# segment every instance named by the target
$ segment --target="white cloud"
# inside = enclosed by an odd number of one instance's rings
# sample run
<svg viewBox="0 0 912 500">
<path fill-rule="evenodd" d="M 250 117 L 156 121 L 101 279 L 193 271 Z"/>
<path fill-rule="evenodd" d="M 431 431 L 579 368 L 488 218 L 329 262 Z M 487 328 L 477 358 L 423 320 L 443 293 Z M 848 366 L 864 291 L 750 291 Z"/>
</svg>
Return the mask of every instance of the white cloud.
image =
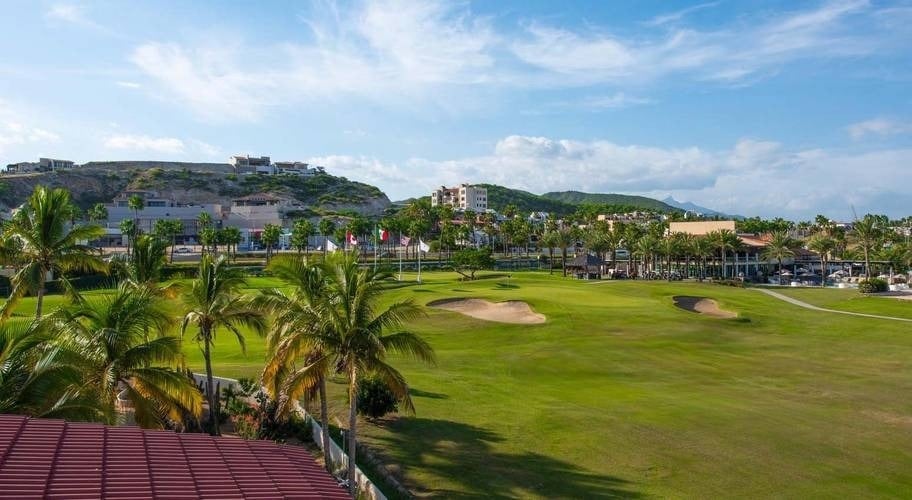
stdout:
<svg viewBox="0 0 912 500">
<path fill-rule="evenodd" d="M 116 81 L 115 83 L 116 85 L 121 87 L 133 89 L 137 89 L 142 87 L 142 85 L 136 82 L 126 81 Z"/>
<path fill-rule="evenodd" d="M 46 13 L 45 16 L 49 21 L 67 23 L 98 33 L 106 35 L 115 35 L 114 32 L 89 17 L 84 8 L 80 5 L 69 3 L 58 3 L 51 6 Z"/>
<path fill-rule="evenodd" d="M 880 10 L 860 0 L 830 1 L 815 8 L 772 16 L 749 14 L 713 31 L 690 29 L 678 23 L 689 13 L 714 4 L 703 4 L 653 21 L 674 28 L 631 38 L 594 26 L 574 31 L 537 22 L 526 22 L 510 31 L 471 11 L 471 4 L 431 0 L 424 2 L 389 0 L 339 7 L 332 3 L 319 5 L 300 18 L 310 29 L 309 40 L 246 40 L 235 33 L 221 37 L 210 34 L 204 43 L 149 42 L 136 47 L 129 59 L 154 82 L 151 93 L 164 88 L 166 99 L 173 99 L 208 121 L 259 120 L 275 108 L 357 97 L 387 106 L 399 106 L 419 112 L 442 110 L 456 114 L 468 107 L 485 109 L 484 99 L 517 88 L 550 89 L 609 84 L 623 88 L 678 76 L 730 85 L 745 85 L 780 71 L 785 65 L 799 61 L 865 56 L 903 50 L 901 28 L 890 28 Z M 603 101 L 606 106 L 641 104 L 620 91 L 621 99 Z"/>
<path fill-rule="evenodd" d="M 162 137 L 158 138 L 145 135 L 131 135 L 114 135 L 106 138 L 103 145 L 108 149 L 133 151 L 138 152 L 151 152 L 173 154 L 179 154 L 184 152 L 185 148 L 185 142 L 179 139 L 168 137 Z"/>
<path fill-rule="evenodd" d="M 846 129 L 852 139 L 858 140 L 868 135 L 893 135 L 905 133 L 912 133 L 912 123 L 907 123 L 885 118 L 876 118 L 856 123 L 849 125 Z"/>
<path fill-rule="evenodd" d="M 591 96 L 583 100 L 583 106 L 587 108 L 596 109 L 609 109 L 624 108 L 639 105 L 650 104 L 654 102 L 652 99 L 629 95 L 623 92 L 617 92 L 611 95 L 597 96 Z"/>
<path fill-rule="evenodd" d="M 58 133 L 27 123 L 23 123 L 22 119 L 27 119 L 30 115 L 14 108 L 0 98 L 0 153 L 6 154 L 16 146 L 31 146 L 28 150 L 33 150 L 36 146 L 40 148 L 61 141 Z"/>
<path fill-rule="evenodd" d="M 680 21 L 685 17 L 695 12 L 717 6 L 719 5 L 720 1 L 715 1 L 692 6 L 670 13 L 657 16 L 644 24 L 651 26 L 660 26 L 675 23 Z"/>
<path fill-rule="evenodd" d="M 905 168 L 912 160 L 912 149 L 902 149 L 865 152 L 810 150 L 790 150 L 775 142 L 744 138 L 726 150 L 710 151 L 696 147 L 664 148 L 642 145 L 624 145 L 605 140 L 585 141 L 513 135 L 500 139 L 488 155 L 444 160 L 413 158 L 400 163 L 390 163 L 366 156 L 331 156 L 309 159 L 314 163 L 325 165 L 330 172 L 377 185 L 386 191 L 392 199 L 400 199 L 428 193 L 441 184 L 490 182 L 537 193 L 566 190 L 643 194 L 661 198 L 670 194 L 714 209 L 750 215 L 799 217 L 808 218 L 821 211 L 836 217 L 849 217 L 852 204 L 861 211 L 901 213 L 909 211 L 893 196 L 893 186 L 905 186 Z"/>
</svg>

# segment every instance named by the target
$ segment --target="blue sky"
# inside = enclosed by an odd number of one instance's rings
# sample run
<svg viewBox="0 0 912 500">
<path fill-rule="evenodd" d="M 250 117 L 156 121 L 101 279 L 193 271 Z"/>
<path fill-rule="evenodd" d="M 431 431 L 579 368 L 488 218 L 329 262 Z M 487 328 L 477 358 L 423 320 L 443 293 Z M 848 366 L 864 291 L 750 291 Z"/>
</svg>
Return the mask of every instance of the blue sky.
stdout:
<svg viewBox="0 0 912 500">
<path fill-rule="evenodd" d="M 805 218 L 821 212 L 839 219 L 851 219 L 851 209 L 903 216 L 912 212 L 912 1 L 872 2 L 857 0 L 810 2 L 711 1 L 705 2 L 397 2 L 50 2 L 4 1 L 5 34 L 0 45 L 0 163 L 50 156 L 75 160 L 158 159 L 225 161 L 230 154 L 269 155 L 278 160 L 308 160 L 325 165 L 330 172 L 380 186 L 393 200 L 423 194 L 438 185 L 462 182 L 494 182 L 539 193 L 565 189 L 667 196 L 741 214 Z"/>
</svg>

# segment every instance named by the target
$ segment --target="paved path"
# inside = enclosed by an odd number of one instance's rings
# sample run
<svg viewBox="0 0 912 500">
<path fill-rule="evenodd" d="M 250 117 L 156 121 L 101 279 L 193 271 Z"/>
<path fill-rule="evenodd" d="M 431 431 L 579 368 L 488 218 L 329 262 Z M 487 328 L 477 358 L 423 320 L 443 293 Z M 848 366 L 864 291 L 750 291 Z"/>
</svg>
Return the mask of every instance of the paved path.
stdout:
<svg viewBox="0 0 912 500">
<path fill-rule="evenodd" d="M 879 319 L 899 321 L 912 323 L 912 319 L 862 313 L 853 312 L 830 309 L 823 308 L 816 306 L 768 289 L 760 288 L 752 288 L 752 289 L 766 294 L 797 306 L 812 310 L 826 312 Z"/>
</svg>

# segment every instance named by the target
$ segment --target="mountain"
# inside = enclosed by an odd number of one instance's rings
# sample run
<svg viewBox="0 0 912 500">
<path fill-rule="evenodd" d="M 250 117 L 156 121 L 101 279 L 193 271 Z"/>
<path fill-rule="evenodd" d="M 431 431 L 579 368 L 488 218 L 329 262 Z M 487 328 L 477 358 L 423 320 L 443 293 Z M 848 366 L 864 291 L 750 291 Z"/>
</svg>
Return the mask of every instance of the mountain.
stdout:
<svg viewBox="0 0 912 500">
<path fill-rule="evenodd" d="M 560 216 L 575 213 L 581 204 L 591 204 L 608 206 L 607 211 L 618 211 L 651 210 L 661 212 L 672 212 L 678 209 L 654 199 L 638 196 L 614 194 L 592 194 L 573 191 L 546 193 L 542 195 L 538 195 L 524 191 L 491 184 L 481 184 L 488 192 L 488 207 L 500 212 L 508 205 L 515 205 L 520 213 L 539 212 L 547 212 Z"/>
<path fill-rule="evenodd" d="M 679 208 L 651 198 L 641 196 L 614 194 L 585 193 L 577 191 L 565 191 L 563 192 L 550 192 L 542 195 L 543 198 L 573 205 L 586 204 L 609 205 L 621 207 L 629 207 L 642 210 L 651 210 L 661 212 L 674 212 Z"/>
<path fill-rule="evenodd" d="M 519 213 L 544 212 L 553 213 L 557 215 L 565 215 L 573 213 L 576 209 L 575 205 L 556 200 L 547 199 L 542 196 L 520 190 L 492 184 L 479 184 L 487 190 L 487 199 L 488 207 L 501 213 L 507 205 L 515 205 Z"/>
<path fill-rule="evenodd" d="M 296 199 L 307 209 L 301 211 L 308 215 L 356 212 L 365 215 L 379 215 L 390 205 L 390 201 L 380 189 L 370 185 L 327 174 L 305 177 L 290 175 L 235 175 L 231 166 L 227 164 L 160 162 L 92 162 L 76 168 L 51 172 L 0 175 L 0 210 L 14 208 L 24 202 L 37 184 L 70 189 L 75 204 L 85 209 L 98 202 L 107 203 L 124 190 L 148 190 L 157 192 L 160 197 L 171 199 L 180 204 L 220 204 L 224 207 L 231 207 L 231 199 L 263 192 Z"/>
<path fill-rule="evenodd" d="M 691 202 L 682 202 L 675 200 L 673 197 L 669 196 L 662 200 L 662 202 L 671 206 L 690 212 L 694 212 L 709 216 L 731 217 L 736 218 L 744 218 L 741 216 L 735 215 L 731 215 L 704 207 L 695 204 Z"/>
</svg>

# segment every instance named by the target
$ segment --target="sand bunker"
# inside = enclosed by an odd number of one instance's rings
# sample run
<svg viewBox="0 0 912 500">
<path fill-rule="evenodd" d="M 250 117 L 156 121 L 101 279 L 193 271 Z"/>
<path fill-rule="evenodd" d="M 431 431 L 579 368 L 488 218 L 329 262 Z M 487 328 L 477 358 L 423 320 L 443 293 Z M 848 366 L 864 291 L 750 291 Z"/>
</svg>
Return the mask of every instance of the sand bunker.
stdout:
<svg viewBox="0 0 912 500">
<path fill-rule="evenodd" d="M 427 306 L 452 311 L 483 320 L 506 323 L 521 324 L 538 324 L 543 323 L 547 320 L 544 315 L 534 312 L 527 303 L 520 301 L 510 301 L 493 303 L 485 300 L 477 299 L 467 299 L 456 298 L 433 301 Z"/>
<path fill-rule="evenodd" d="M 736 313 L 720 309 L 716 301 L 705 297 L 679 296 L 675 296 L 673 299 L 676 306 L 682 309 L 689 311 L 717 318 L 733 318 L 737 316 Z"/>
</svg>

